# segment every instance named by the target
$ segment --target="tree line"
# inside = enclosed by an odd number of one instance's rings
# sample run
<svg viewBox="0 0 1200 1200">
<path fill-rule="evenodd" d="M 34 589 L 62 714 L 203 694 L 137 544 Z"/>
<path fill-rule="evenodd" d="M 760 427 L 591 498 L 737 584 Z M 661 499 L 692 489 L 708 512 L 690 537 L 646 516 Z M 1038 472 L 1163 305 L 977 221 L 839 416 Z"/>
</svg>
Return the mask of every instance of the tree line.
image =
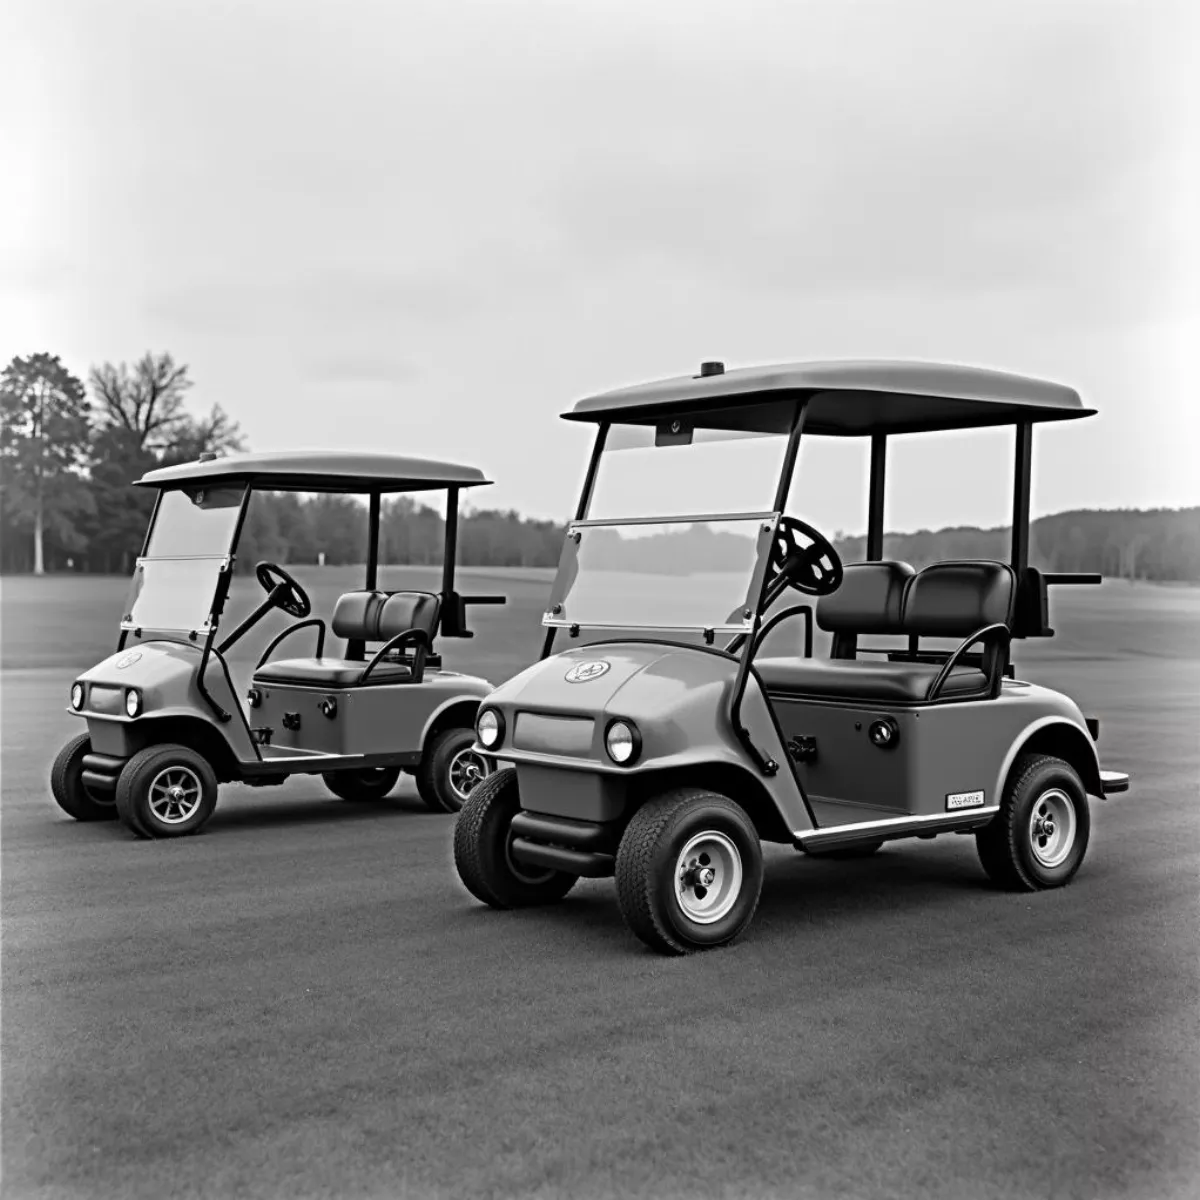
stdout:
<svg viewBox="0 0 1200 1200">
<path fill-rule="evenodd" d="M 185 398 L 192 385 L 188 369 L 168 355 L 148 353 L 132 365 L 104 363 L 89 370 L 87 386 L 49 353 L 13 359 L 0 375 L 0 568 L 7 572 L 80 571 L 127 574 L 140 547 L 154 499 L 153 492 L 130 483 L 152 468 L 195 459 L 201 453 L 244 449 L 242 431 L 219 404 L 200 417 L 189 411 Z M 1200 507 L 1180 510 L 1082 510 L 1038 519 L 1031 528 L 1031 562 L 1045 570 L 1099 572 L 1107 576 L 1164 581 L 1200 581 Z M 243 568 L 261 559 L 287 563 L 361 564 L 365 557 L 368 515 L 362 502 L 347 496 L 255 493 L 248 513 L 239 559 Z M 562 523 L 525 518 L 513 510 L 476 510 L 463 513 L 459 533 L 459 561 L 468 566 L 549 567 L 557 564 L 564 534 Z M 385 563 L 427 565 L 441 562 L 444 522 L 438 510 L 404 495 L 382 505 L 380 558 Z M 1008 558 L 1009 529 L 957 527 L 886 536 L 885 555 L 920 566 L 946 558 Z M 835 541 L 847 562 L 863 558 L 865 538 L 842 536 Z"/>
</svg>

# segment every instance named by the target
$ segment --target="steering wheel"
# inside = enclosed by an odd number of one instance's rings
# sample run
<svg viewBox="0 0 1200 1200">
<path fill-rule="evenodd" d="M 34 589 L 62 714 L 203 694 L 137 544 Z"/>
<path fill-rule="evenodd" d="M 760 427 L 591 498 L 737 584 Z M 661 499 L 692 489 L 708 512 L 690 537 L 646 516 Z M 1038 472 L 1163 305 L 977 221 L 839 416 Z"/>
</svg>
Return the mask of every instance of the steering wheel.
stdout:
<svg viewBox="0 0 1200 1200">
<path fill-rule="evenodd" d="M 807 523 L 791 517 L 782 517 L 771 550 L 770 562 L 776 573 L 776 578 L 783 576 L 791 587 L 804 594 L 818 596 L 829 595 L 840 586 L 843 576 L 843 567 L 840 557 L 828 539 Z"/>
<path fill-rule="evenodd" d="M 287 614 L 297 618 L 307 617 L 311 611 L 311 602 L 306 592 L 291 575 L 276 564 L 262 560 L 256 566 L 256 578 L 265 591 L 270 594 L 281 584 L 286 586 L 287 591 L 275 599 L 275 605 Z"/>
</svg>

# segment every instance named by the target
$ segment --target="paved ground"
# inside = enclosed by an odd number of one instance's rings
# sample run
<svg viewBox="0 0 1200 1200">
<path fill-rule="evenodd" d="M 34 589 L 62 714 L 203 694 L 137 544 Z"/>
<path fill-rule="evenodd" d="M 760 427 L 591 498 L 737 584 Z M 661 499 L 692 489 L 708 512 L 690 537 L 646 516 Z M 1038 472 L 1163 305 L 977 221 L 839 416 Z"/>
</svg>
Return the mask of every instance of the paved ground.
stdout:
<svg viewBox="0 0 1200 1200">
<path fill-rule="evenodd" d="M 205 835 L 175 843 L 138 843 L 116 826 L 77 826 L 55 810 L 44 783 L 48 759 L 76 726 L 61 710 L 73 671 L 64 665 L 7 671 L 3 676 L 3 1150 L 5 1197 L 440 1196 L 973 1197 L 1193 1197 L 1200 1188 L 1200 672 L 1195 658 L 1133 656 L 1049 663 L 1028 674 L 1068 687 L 1102 720 L 1106 756 L 1136 773 L 1136 791 L 1097 810 L 1090 858 L 1070 888 L 1032 897 L 998 894 L 986 884 L 966 837 L 891 846 L 870 862 L 835 864 L 772 851 L 761 910 L 746 938 L 726 951 L 676 961 L 651 956 L 623 930 L 610 883 L 584 884 L 559 909 L 502 915 L 477 907 L 456 884 L 450 860 L 451 819 L 427 814 L 408 793 L 376 808 L 335 801 L 310 779 L 267 793 L 228 787 Z"/>
</svg>

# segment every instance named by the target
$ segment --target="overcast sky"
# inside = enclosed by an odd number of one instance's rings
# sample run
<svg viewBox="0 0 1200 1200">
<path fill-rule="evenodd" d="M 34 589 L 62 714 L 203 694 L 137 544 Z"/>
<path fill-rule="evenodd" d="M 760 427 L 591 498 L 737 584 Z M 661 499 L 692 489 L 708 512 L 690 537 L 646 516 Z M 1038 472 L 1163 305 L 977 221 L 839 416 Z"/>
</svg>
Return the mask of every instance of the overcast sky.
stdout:
<svg viewBox="0 0 1200 1200">
<path fill-rule="evenodd" d="M 478 463 L 498 482 L 480 501 L 565 517 L 582 476 L 589 431 L 556 419 L 580 395 L 694 369 L 703 358 L 735 364 L 850 357 L 940 358 L 1047 376 L 1076 386 L 1101 416 L 1043 431 L 1035 448 L 1035 509 L 1200 504 L 1198 95 L 1194 3 L 918 0 L 708 4 L 692 0 L 491 0 L 487 3 L 314 0 L 7 0 L 1 20 L 0 355 L 57 352 L 74 371 L 163 349 L 191 365 L 196 407 L 221 402 L 257 448 L 378 448 Z M 958 438 L 898 452 L 887 522 L 893 528 L 1008 520 L 1008 440 L 992 433 L 972 455 Z M 794 508 L 827 529 L 862 529 L 866 465 L 855 447 L 837 454 L 812 446 Z"/>
</svg>

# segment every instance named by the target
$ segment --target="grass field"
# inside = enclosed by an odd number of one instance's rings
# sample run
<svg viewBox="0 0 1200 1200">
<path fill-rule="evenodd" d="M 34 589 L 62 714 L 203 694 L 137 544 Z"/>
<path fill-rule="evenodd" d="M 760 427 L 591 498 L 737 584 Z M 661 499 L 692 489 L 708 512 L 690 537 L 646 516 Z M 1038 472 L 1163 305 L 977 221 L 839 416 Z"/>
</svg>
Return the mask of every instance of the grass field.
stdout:
<svg viewBox="0 0 1200 1200">
<path fill-rule="evenodd" d="M 1033 896 L 999 894 L 985 882 L 967 837 L 894 844 L 869 861 L 837 864 L 770 847 L 762 906 L 746 937 L 723 952 L 670 961 L 651 956 L 623 929 L 609 881 L 582 884 L 560 908 L 500 915 L 475 905 L 458 886 L 449 857 L 450 819 L 427 813 L 406 786 L 384 805 L 345 804 L 307 777 L 267 792 L 228 786 L 204 835 L 171 843 L 138 843 L 117 826 L 73 824 L 52 805 L 45 782 L 50 759 L 78 724 L 63 710 L 72 676 L 111 650 L 126 581 L 80 576 L 2 581 L 0 866 L 3 913 L 3 1193 L 6 1197 L 473 1196 L 946 1197 L 1195 1197 L 1200 1182 L 1200 590 L 1115 583 L 1054 593 L 1055 640 L 1017 646 L 1020 674 L 1067 691 L 1100 720 L 1105 761 L 1133 773 L 1134 791 L 1096 808 L 1090 857 L 1070 888 Z M 500 680 L 536 656 L 548 573 L 463 571 L 463 592 L 508 592 L 508 607 L 473 609 L 476 638 L 444 645 L 447 664 Z M 361 578 L 353 570 L 299 570 L 320 614 Z M 235 674 L 284 622 L 275 616 L 234 657 Z M 436 571 L 389 571 L 386 586 L 436 586 Z M 256 584 L 237 581 L 229 621 L 257 602 Z"/>
</svg>

